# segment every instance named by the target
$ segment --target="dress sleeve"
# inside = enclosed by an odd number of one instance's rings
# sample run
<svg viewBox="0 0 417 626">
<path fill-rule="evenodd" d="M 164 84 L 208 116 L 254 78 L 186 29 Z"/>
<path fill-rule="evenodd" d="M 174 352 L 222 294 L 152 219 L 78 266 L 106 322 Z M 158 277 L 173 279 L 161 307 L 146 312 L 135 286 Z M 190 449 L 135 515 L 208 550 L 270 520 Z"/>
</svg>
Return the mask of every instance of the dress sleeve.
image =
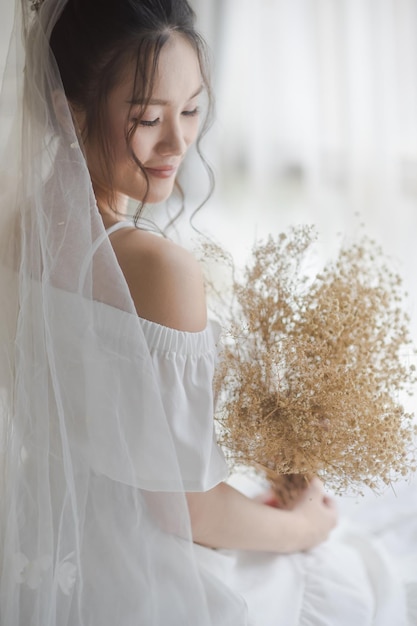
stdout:
<svg viewBox="0 0 417 626">
<path fill-rule="evenodd" d="M 211 321 L 203 332 L 186 332 L 173 329 L 145 320 L 140 320 L 150 351 L 156 378 L 160 383 L 161 397 L 176 448 L 185 491 L 206 491 L 228 477 L 228 469 L 224 456 L 216 442 L 213 417 L 214 410 L 213 387 L 213 377 L 217 354 L 216 342 L 219 334 L 217 326 Z"/>
</svg>

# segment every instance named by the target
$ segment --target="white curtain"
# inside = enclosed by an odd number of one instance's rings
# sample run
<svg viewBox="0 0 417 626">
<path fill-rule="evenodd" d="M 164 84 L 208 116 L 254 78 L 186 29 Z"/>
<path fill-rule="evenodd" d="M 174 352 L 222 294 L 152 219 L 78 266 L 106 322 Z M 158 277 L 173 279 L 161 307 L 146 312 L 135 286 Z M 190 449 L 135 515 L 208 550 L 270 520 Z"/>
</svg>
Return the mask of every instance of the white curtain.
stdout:
<svg viewBox="0 0 417 626">
<path fill-rule="evenodd" d="M 349 188 L 352 202 L 360 207 L 364 201 L 375 198 L 382 186 L 396 194 L 417 194 L 417 0 L 257 0 L 225 0 L 208 4 L 200 0 L 194 0 L 202 27 L 214 50 L 217 79 L 218 115 L 222 130 L 223 165 L 227 171 L 242 168 L 254 183 L 265 185 L 279 177 L 297 174 L 307 181 L 310 191 L 332 186 Z"/>
<path fill-rule="evenodd" d="M 417 0 L 248 0 L 221 0 L 208 3 L 203 0 L 194 0 L 201 27 L 212 47 L 215 63 L 217 122 L 207 149 L 216 168 L 218 187 L 212 206 L 204 211 L 206 223 L 218 237 L 236 248 L 237 255 L 245 255 L 255 236 L 281 231 L 290 223 L 307 222 L 317 224 L 324 258 L 330 254 L 339 241 L 337 234 L 348 235 L 363 221 L 366 231 L 380 242 L 404 279 L 411 296 L 409 305 L 417 338 L 417 281 L 414 277 L 417 258 Z"/>
</svg>

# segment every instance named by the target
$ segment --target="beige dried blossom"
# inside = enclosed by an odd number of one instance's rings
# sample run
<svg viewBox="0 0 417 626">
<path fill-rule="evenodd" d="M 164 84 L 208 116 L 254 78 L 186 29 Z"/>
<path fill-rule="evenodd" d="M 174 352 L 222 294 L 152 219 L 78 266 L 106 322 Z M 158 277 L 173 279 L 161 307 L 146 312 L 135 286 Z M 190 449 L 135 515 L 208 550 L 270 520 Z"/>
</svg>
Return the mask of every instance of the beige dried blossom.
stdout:
<svg viewBox="0 0 417 626">
<path fill-rule="evenodd" d="M 274 484 L 282 500 L 288 486 L 303 483 L 312 475 L 317 475 L 337 493 L 347 491 L 359 493 L 365 484 L 375 490 L 392 483 L 415 469 L 415 428 L 412 416 L 404 410 L 399 397 L 404 393 L 411 394 L 417 376 L 406 355 L 414 354 L 408 329 L 408 318 L 404 310 L 400 278 L 388 266 L 380 248 L 366 237 L 350 247 L 342 248 L 335 262 L 330 263 L 312 280 L 303 268 L 315 238 L 313 228 L 298 227 L 254 247 L 251 259 L 240 276 L 230 257 L 221 248 L 214 245 L 205 246 L 205 258 L 222 260 L 231 270 L 230 298 L 220 319 L 225 330 L 222 354 L 215 381 L 219 401 L 217 415 L 220 441 L 232 465 L 251 467 L 263 472 Z M 216 292 L 218 304 L 224 294 Z M 292 477 L 282 482 L 283 475 Z"/>
</svg>

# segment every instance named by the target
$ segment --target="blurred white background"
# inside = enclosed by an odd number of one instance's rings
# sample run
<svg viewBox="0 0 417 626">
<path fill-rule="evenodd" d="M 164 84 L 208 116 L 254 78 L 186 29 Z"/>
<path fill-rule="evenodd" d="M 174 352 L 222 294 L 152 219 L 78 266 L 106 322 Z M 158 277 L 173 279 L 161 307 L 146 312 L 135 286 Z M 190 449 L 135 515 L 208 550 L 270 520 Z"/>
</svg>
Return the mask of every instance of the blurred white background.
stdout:
<svg viewBox="0 0 417 626">
<path fill-rule="evenodd" d="M 221 0 L 193 0 L 201 29 L 212 49 L 217 107 L 216 123 L 205 146 L 216 173 L 217 187 L 214 197 L 199 215 L 198 225 L 202 224 L 243 259 L 255 238 L 278 232 L 295 223 L 315 223 L 320 233 L 320 251 L 324 259 L 331 255 L 343 237 L 355 232 L 359 223 L 364 223 L 366 232 L 376 238 L 392 258 L 394 266 L 404 278 L 410 297 L 414 332 L 417 339 L 417 281 L 415 277 L 417 266 L 417 0 Z M 194 178 L 197 187 L 206 188 L 202 174 Z"/>
</svg>

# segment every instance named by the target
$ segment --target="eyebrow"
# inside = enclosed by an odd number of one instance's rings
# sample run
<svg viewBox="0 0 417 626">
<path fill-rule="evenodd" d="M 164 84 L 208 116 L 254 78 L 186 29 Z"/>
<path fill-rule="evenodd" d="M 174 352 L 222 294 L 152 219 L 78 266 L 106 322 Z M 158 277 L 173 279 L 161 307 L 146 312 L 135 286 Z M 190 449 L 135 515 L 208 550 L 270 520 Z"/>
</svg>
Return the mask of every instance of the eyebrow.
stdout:
<svg viewBox="0 0 417 626">
<path fill-rule="evenodd" d="M 144 105 L 142 104 L 165 106 L 169 104 L 169 101 L 160 99 L 156 99 L 152 98 L 148 101 L 144 99 L 139 98 L 139 99 L 128 100 L 127 103 L 131 105 Z M 203 83 L 187 100 L 188 101 L 193 99 L 199 95 L 204 89 Z"/>
</svg>

